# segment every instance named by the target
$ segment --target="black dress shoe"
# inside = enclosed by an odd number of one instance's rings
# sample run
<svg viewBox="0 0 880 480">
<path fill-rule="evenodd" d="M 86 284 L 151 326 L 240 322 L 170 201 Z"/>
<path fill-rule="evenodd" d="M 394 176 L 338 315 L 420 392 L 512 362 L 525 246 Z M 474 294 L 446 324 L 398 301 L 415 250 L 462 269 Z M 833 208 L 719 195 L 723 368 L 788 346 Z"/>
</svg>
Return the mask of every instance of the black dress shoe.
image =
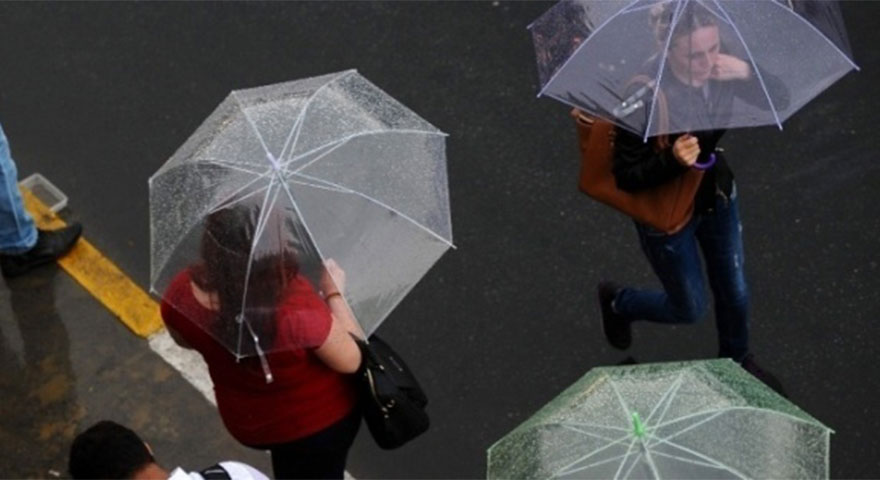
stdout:
<svg viewBox="0 0 880 480">
<path fill-rule="evenodd" d="M 631 346 L 632 340 L 630 321 L 615 312 L 612 307 L 612 303 L 621 287 L 611 282 L 601 282 L 598 286 L 598 297 L 601 310 L 603 332 L 609 344 L 618 349 L 625 350 Z"/>
<path fill-rule="evenodd" d="M 24 253 L 11 255 L 4 254 L 0 256 L 0 268 L 4 277 L 9 278 L 20 276 L 39 266 L 51 263 L 69 251 L 81 235 L 82 227 L 78 222 L 64 228 L 50 231 L 38 230 L 38 238 L 34 247 Z"/>
<path fill-rule="evenodd" d="M 741 362 L 741 367 L 758 379 L 777 393 L 783 397 L 788 398 L 787 392 L 785 391 L 781 382 L 776 376 L 761 367 L 756 363 L 752 354 L 748 354 Z"/>
</svg>

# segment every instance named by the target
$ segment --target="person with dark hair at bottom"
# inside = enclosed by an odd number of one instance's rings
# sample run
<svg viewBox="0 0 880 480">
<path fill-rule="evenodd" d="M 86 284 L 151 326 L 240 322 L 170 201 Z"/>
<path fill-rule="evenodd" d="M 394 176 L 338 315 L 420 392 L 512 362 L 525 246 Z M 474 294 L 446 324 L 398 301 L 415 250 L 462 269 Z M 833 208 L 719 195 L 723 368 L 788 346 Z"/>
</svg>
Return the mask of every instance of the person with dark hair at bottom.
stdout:
<svg viewBox="0 0 880 480">
<path fill-rule="evenodd" d="M 11 278 L 20 276 L 40 266 L 51 263 L 71 249 L 79 237 L 82 229 L 78 223 L 56 230 L 49 231 L 37 229 L 32 218 L 24 208 L 22 199 L 18 187 L 17 171 L 6 136 L 0 125 L 0 270 L 5 278 Z"/>
<path fill-rule="evenodd" d="M 161 466 L 154 457 L 151 447 L 132 430 L 113 421 L 105 420 L 97 423 L 78 435 L 71 445 L 68 468 L 70 475 L 75 479 L 190 480 L 218 480 L 222 479 L 245 480 L 269 480 L 266 476 L 251 466 L 238 462 L 228 461 L 219 463 L 200 471 L 187 473 L 179 467 L 170 472 Z"/>
</svg>

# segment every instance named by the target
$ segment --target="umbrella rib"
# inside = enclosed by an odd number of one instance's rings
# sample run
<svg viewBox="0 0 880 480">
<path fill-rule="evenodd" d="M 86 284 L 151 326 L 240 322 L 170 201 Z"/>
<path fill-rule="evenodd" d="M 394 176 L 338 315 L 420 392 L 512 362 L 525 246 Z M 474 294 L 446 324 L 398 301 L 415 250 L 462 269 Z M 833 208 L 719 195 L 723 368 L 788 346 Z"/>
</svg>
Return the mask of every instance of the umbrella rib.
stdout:
<svg viewBox="0 0 880 480">
<path fill-rule="evenodd" d="M 660 440 L 663 442 L 674 448 L 676 448 L 716 465 L 720 469 L 726 470 L 743 479 L 747 479 L 748 477 L 734 468 L 706 455 L 689 448 L 683 446 L 677 443 L 665 440 Z"/>
<path fill-rule="evenodd" d="M 272 376 L 265 353 L 260 344 L 260 339 L 253 327 L 249 319 L 246 318 L 244 314 L 245 303 L 243 297 L 241 319 L 242 317 L 242 325 L 246 326 L 254 345 L 254 347 L 262 367 L 267 383 L 272 382 Z M 263 221 L 262 230 L 258 226 L 258 231 L 255 235 L 255 239 L 259 239 L 268 223 L 268 212 Z M 278 193 L 278 189 L 277 191 L 267 212 L 271 211 L 277 201 Z M 249 274 L 245 279 L 245 292 L 246 292 L 250 281 Z M 251 254 L 249 261 L 248 272 L 250 269 L 250 263 L 252 263 L 254 247 L 252 247 Z M 240 353 L 241 326 L 239 328 L 239 355 Z"/>
<path fill-rule="evenodd" d="M 615 461 L 621 459 L 625 461 L 627 456 L 632 454 L 628 452 L 628 453 L 596 462 L 588 465 L 578 467 L 568 470 L 559 470 L 552 475 L 551 478 L 555 478 L 564 475 L 568 475 L 601 465 Z"/>
<path fill-rule="evenodd" d="M 657 403 L 648 416 L 645 421 L 646 424 L 652 421 L 652 419 L 658 408 L 666 401 L 666 405 L 658 420 L 660 422 L 668 410 L 676 393 L 683 383 L 683 378 L 684 372 L 680 372 L 677 379 L 673 384 L 664 394 L 658 403 Z"/>
<path fill-rule="evenodd" d="M 645 450 L 644 454 L 647 462 L 651 470 L 654 475 L 655 479 L 661 479 L 660 475 L 655 463 L 654 463 L 649 447 L 643 443 Z"/>
<path fill-rule="evenodd" d="M 281 151 L 277 157 L 282 160 L 289 145 L 292 151 L 296 142 L 291 145 L 291 140 L 295 133 L 298 142 L 299 134 L 301 130 L 305 112 L 309 102 L 307 101 L 306 105 L 303 108 L 298 115 L 284 144 Z"/>
<path fill-rule="evenodd" d="M 590 454 L 581 457 L 557 470 L 551 477 L 556 477 L 562 475 L 570 474 L 607 463 L 612 462 L 630 455 L 630 448 L 627 449 L 627 453 L 595 462 L 591 464 L 577 467 L 572 469 L 576 464 L 582 462 L 596 453 L 609 447 L 622 442 L 615 442 L 614 444 L 610 444 L 607 446 Z M 630 443 L 630 447 L 636 441 L 634 440 Z M 625 440 L 627 437 L 621 440 Z"/>
<path fill-rule="evenodd" d="M 243 168 L 242 166 L 233 164 L 222 160 L 214 159 L 207 159 L 206 161 L 200 160 L 195 160 L 190 162 L 178 164 L 168 168 L 163 167 L 164 170 L 162 170 L 150 177 L 149 181 L 152 182 L 158 178 L 169 176 L 173 172 L 179 169 L 204 165 L 216 166 L 249 174 L 256 175 L 261 175 L 260 172 Z"/>
<path fill-rule="evenodd" d="M 291 173 L 295 173 L 307 167 L 346 144 L 350 137 L 346 137 L 346 138 L 325 144 L 313 149 L 306 153 L 295 157 L 282 165 L 285 167 L 292 163 L 293 163 L 300 159 L 304 158 L 308 155 L 325 148 L 327 150 L 322 152 L 313 159 L 307 162 L 303 165 L 299 167 Z"/>
<path fill-rule="evenodd" d="M 280 182 L 281 186 L 284 190 L 286 195 L 292 206 L 295 210 L 299 219 L 305 230 L 307 235 L 312 241 L 314 247 L 318 254 L 319 258 L 323 261 L 325 258 L 314 238 L 315 238 L 308 226 L 307 222 L 294 198 L 290 189 L 285 181 Z"/>
<path fill-rule="evenodd" d="M 620 15 L 628 8 L 639 2 L 641 0 L 633 0 L 631 3 L 616 12 L 607 19 L 592 32 L 578 47 L 560 67 L 542 88 L 536 96 L 541 97 L 553 82 L 577 54 L 586 45 L 604 28 Z"/>
<path fill-rule="evenodd" d="M 781 131 L 783 128 L 782 123 L 779 117 L 778 112 L 769 93 L 766 84 L 748 45 L 742 35 L 740 31 L 724 8 L 717 0 L 712 0 L 721 12 L 728 20 L 730 25 L 740 41 L 744 48 L 751 64 L 753 72 L 756 76 L 773 114 L 776 122 Z"/>
<path fill-rule="evenodd" d="M 285 178 L 289 180 L 295 177 L 311 181 L 319 185 L 327 187 L 331 187 L 338 191 L 342 193 L 356 193 L 353 190 L 342 185 L 336 184 L 332 182 L 305 174 L 295 172 L 291 172 Z"/>
<path fill-rule="evenodd" d="M 231 197 L 236 193 L 242 191 L 245 187 L 238 190 L 211 209 L 208 213 L 213 213 L 219 210 L 230 207 L 264 191 L 266 189 L 271 185 L 267 185 L 259 188 L 241 197 L 233 199 Z"/>
<path fill-rule="evenodd" d="M 557 474 L 570 468 L 578 463 L 582 462 L 595 455 L 616 445 L 622 444 L 626 441 L 632 437 L 629 434 L 622 437 L 615 441 L 610 443 L 582 456 L 571 462 L 557 469 Z M 619 456 L 614 458 L 620 458 Z"/>
<path fill-rule="evenodd" d="M 264 174 L 252 179 L 228 195 L 214 206 L 210 209 L 211 212 L 215 211 L 224 206 L 229 206 L 252 195 L 251 193 L 239 199 L 233 200 L 236 195 L 248 188 L 260 180 L 268 177 L 271 172 L 271 168 L 264 173 Z M 262 187 L 254 193 L 262 191 Z M 231 202 L 227 204 L 226 202 Z"/>
<path fill-rule="evenodd" d="M 331 147 L 345 140 L 349 136 L 347 136 L 340 139 L 336 139 L 320 145 L 311 149 L 307 151 L 294 156 L 290 159 L 283 162 L 283 165 L 286 166 L 296 161 L 306 157 L 326 148 Z"/>
<path fill-rule="evenodd" d="M 308 109 L 318 95 L 320 93 L 330 85 L 336 81 L 350 76 L 356 72 L 356 70 L 349 70 L 334 77 L 322 85 L 309 97 L 299 115 L 298 121 L 294 123 L 294 128 L 296 131 L 296 135 L 291 146 L 291 152 L 294 149 L 296 144 L 297 144 L 304 120 L 305 115 Z M 282 155 L 287 145 L 286 143 L 282 151 Z M 284 158 L 280 154 L 279 159 Z M 298 124 L 300 128 L 296 128 Z M 288 141 L 291 140 L 289 136 Z M 293 132 L 292 128 L 291 135 Z"/>
<path fill-rule="evenodd" d="M 590 432 L 568 425 L 564 424 L 559 424 L 564 428 L 581 434 L 599 439 L 611 442 L 615 441 L 615 439 L 606 437 Z"/>
<path fill-rule="evenodd" d="M 630 433 L 632 430 L 619 427 L 609 426 L 600 425 L 581 422 L 574 422 L 568 421 L 570 422 L 559 423 L 562 425 L 570 425 L 582 427 L 586 427 L 599 428 L 613 430 L 626 433 Z"/>
<path fill-rule="evenodd" d="M 650 9 L 654 8 L 655 6 L 668 4 L 674 1 L 682 1 L 680 0 L 662 0 L 657 2 L 642 6 L 636 7 L 630 6 L 624 8 L 625 12 L 623 13 L 632 13 Z"/>
<path fill-rule="evenodd" d="M 642 457 L 643 453 L 640 452 L 636 458 L 635 458 L 627 471 L 623 476 L 624 479 L 628 478 L 629 476 L 635 468 L 635 467 L 638 463 L 638 460 Z"/>
<path fill-rule="evenodd" d="M 252 179 L 244 185 L 221 200 L 212 206 L 208 206 L 207 214 L 213 213 L 222 208 L 228 207 L 234 204 L 262 191 L 267 187 L 262 187 L 243 197 L 233 200 L 233 197 L 239 193 L 252 185 L 264 177 L 263 175 Z M 185 237 L 196 225 L 195 223 L 187 228 L 179 238 Z M 198 217 L 202 217 L 201 213 Z"/>
<path fill-rule="evenodd" d="M 618 400 L 620 405 L 624 411 L 624 418 L 628 420 L 630 417 L 631 413 L 626 403 L 619 392 L 613 379 L 609 378 L 609 384 L 614 392 Z"/>
<path fill-rule="evenodd" d="M 357 191 L 353 190 L 338 184 L 304 174 L 300 173 L 293 174 L 316 182 L 321 183 L 344 190 L 347 193 L 361 197 L 398 215 L 432 236 L 451 247 L 455 247 L 452 243 L 432 230 L 413 219 L 402 212 L 374 198 Z"/>
<path fill-rule="evenodd" d="M 200 164 L 204 163 L 206 164 L 215 165 L 242 172 L 254 175 L 262 175 L 263 173 L 254 170 L 250 170 L 239 165 L 223 160 L 211 158 L 202 158 L 195 161 L 194 164 Z"/>
<path fill-rule="evenodd" d="M 273 158 L 262 136 L 259 132 L 253 120 L 248 113 L 238 96 L 237 92 L 233 90 L 232 95 L 235 99 L 238 105 L 240 110 L 244 116 L 260 143 L 268 160 L 269 160 L 271 165 L 273 162 Z"/>
<path fill-rule="evenodd" d="M 661 424 L 654 425 L 650 430 L 655 431 L 659 428 L 664 427 L 682 421 L 705 415 L 735 411 L 753 411 L 771 414 L 785 417 L 789 420 L 816 426 L 827 428 L 816 420 L 809 420 L 802 418 L 780 411 L 770 409 L 747 406 L 731 406 L 719 409 L 707 410 L 687 415 L 673 419 Z"/>
<path fill-rule="evenodd" d="M 649 426 L 649 430 L 654 431 L 667 426 L 683 421 L 692 419 L 698 417 L 718 413 L 722 413 L 726 411 L 734 409 L 736 407 L 724 407 L 726 408 L 718 409 L 706 410 L 669 420 L 665 422 L 656 424 L 650 427 Z"/>
<path fill-rule="evenodd" d="M 830 431 L 826 431 L 824 437 L 824 442 L 826 458 L 825 465 L 825 478 L 831 478 L 830 473 L 830 461 L 828 461 L 828 456 L 830 451 L 830 436 L 833 431 L 829 430 Z"/>
<path fill-rule="evenodd" d="M 788 10 L 797 18 L 818 34 L 822 38 L 828 43 L 842 56 L 846 59 L 846 60 L 855 70 L 860 71 L 860 67 L 844 52 L 839 47 L 814 25 L 793 9 Z M 780 8 L 786 8 L 781 5 L 776 5 Z M 777 2 L 770 2 L 774 4 Z"/>
<path fill-rule="evenodd" d="M 634 437 L 627 449 L 626 454 L 618 467 L 614 475 L 614 480 L 617 480 L 627 460 L 633 447 L 636 443 L 638 441 L 638 437 Z"/>
<path fill-rule="evenodd" d="M 299 155 L 284 163 L 285 166 L 325 148 L 332 147 L 332 151 L 353 139 L 370 135 L 387 134 L 423 134 L 430 135 L 447 136 L 447 134 L 439 131 L 432 131 L 413 129 L 388 129 L 384 130 L 371 130 L 348 135 L 344 137 L 314 148 L 309 151 Z M 330 152 L 324 152 L 317 158 L 310 161 L 304 165 L 296 168 L 292 173 L 296 173 L 304 169 Z"/>
<path fill-rule="evenodd" d="M 709 422 L 727 412 L 727 410 L 723 410 L 714 413 L 708 418 L 699 421 L 687 427 L 672 434 L 667 437 L 662 438 L 653 434 L 653 432 L 656 432 L 656 429 L 652 431 L 652 438 L 659 441 L 666 440 L 676 437 L 699 426 Z M 656 442 L 653 444 L 656 445 Z"/>
<path fill-rule="evenodd" d="M 720 465 L 707 462 L 702 462 L 687 458 L 675 455 L 668 454 L 654 450 L 653 453 L 655 455 L 672 459 L 686 463 L 701 466 L 714 468 L 718 469 Z"/>
<path fill-rule="evenodd" d="M 285 181 L 280 181 L 281 186 L 284 190 L 287 197 L 296 212 L 308 238 L 312 240 L 312 243 L 318 255 L 322 262 L 326 258 L 322 252 L 314 236 L 309 228 L 305 218 L 302 213 L 299 206 L 295 200 L 289 187 Z M 366 335 L 363 328 L 358 321 L 354 312 L 350 310 L 355 319 L 354 320 L 357 327 L 361 332 L 365 339 Z"/>
<path fill-rule="evenodd" d="M 293 184 L 311 187 L 312 188 L 320 189 L 340 193 L 348 193 L 348 191 L 335 188 L 323 185 L 319 185 L 314 183 L 309 183 L 302 181 L 300 181 L 289 179 L 286 180 L 292 184 Z"/>
<path fill-rule="evenodd" d="M 276 177 L 272 176 L 262 203 L 260 214 L 249 254 L 244 280 L 244 286 L 242 296 L 242 301 L 240 314 L 239 331 L 237 346 L 237 355 L 241 355 L 241 347 L 243 330 L 242 328 L 243 324 L 249 322 L 245 316 L 244 313 L 249 286 L 250 274 L 256 247 L 258 241 L 261 226 L 268 217 L 268 209 L 266 208 L 269 198 L 271 195 L 272 187 L 276 181 Z M 252 327 L 248 326 L 249 330 Z"/>
<path fill-rule="evenodd" d="M 264 218 L 261 214 L 261 223 L 259 223 L 255 233 L 255 237 L 260 238 L 268 225 L 268 219 L 270 212 L 272 212 L 277 202 L 280 191 L 280 189 L 276 189 L 270 204 L 266 210 L 266 215 Z"/>
<path fill-rule="evenodd" d="M 651 107 L 648 113 L 648 119 L 642 141 L 647 142 L 653 120 L 654 113 L 658 95 L 657 93 L 660 89 L 666 62 L 667 55 L 665 53 L 661 55 L 660 65 L 654 87 L 655 91 L 652 96 Z M 686 7 L 689 0 L 684 0 L 684 3 L 679 2 L 676 7 L 665 44 L 663 52 L 668 52 L 675 29 L 680 19 L 683 6 Z"/>
</svg>

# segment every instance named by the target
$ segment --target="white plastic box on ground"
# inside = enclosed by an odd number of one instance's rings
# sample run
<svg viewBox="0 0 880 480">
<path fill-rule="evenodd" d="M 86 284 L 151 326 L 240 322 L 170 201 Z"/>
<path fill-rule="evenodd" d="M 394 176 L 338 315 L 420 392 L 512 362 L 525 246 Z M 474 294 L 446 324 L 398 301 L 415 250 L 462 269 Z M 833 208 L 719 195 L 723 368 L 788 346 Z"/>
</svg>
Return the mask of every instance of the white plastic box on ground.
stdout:
<svg viewBox="0 0 880 480">
<path fill-rule="evenodd" d="M 34 173 L 19 183 L 26 188 L 38 199 L 49 208 L 51 212 L 56 213 L 66 207 L 68 200 L 67 196 L 59 189 L 47 179 L 38 173 Z"/>
</svg>

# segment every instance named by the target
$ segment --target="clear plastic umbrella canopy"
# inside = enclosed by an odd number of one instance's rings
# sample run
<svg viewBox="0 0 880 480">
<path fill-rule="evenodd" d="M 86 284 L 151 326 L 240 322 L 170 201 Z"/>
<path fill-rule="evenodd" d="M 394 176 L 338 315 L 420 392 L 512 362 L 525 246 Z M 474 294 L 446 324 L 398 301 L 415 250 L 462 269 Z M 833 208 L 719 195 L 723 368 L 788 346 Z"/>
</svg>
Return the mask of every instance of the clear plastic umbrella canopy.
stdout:
<svg viewBox="0 0 880 480">
<path fill-rule="evenodd" d="M 445 154 L 445 135 L 353 70 L 231 93 L 150 180 L 151 246 L 151 291 L 160 296 L 183 270 L 217 298 L 223 317 L 235 319 L 222 327 L 200 325 L 238 357 L 302 347 L 289 339 L 296 338 L 297 322 L 308 322 L 310 303 L 290 301 L 284 318 L 278 318 L 278 304 L 291 296 L 316 295 L 326 273 L 325 262 L 332 259 L 345 273 L 344 299 L 367 335 L 375 330 L 395 306 L 451 245 L 452 239 Z"/>
<path fill-rule="evenodd" d="M 592 370 L 533 416 L 493 445 L 488 451 L 488 477 L 501 479 L 540 478 L 634 478 L 705 479 L 728 478 L 828 478 L 830 429 L 765 386 L 728 358 L 704 361 L 597 368 Z"/>
<path fill-rule="evenodd" d="M 854 67 L 840 11 L 836 2 L 788 0 L 562 0 L 530 25 L 537 58 L 540 93 L 608 120 L 645 137 L 669 133 L 765 125 L 779 125 Z"/>
</svg>

